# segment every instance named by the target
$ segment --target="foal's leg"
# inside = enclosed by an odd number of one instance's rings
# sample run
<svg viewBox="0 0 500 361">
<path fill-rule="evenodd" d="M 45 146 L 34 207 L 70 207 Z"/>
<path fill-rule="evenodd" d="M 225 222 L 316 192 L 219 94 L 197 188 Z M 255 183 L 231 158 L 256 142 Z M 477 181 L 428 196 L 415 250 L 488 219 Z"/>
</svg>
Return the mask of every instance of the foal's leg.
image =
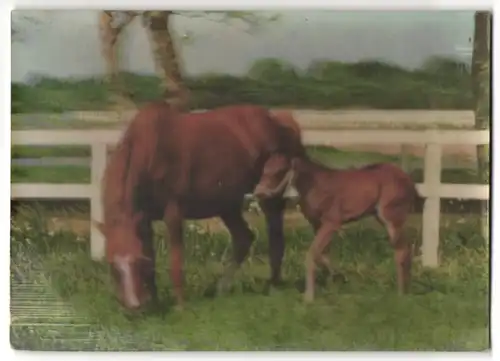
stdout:
<svg viewBox="0 0 500 361">
<path fill-rule="evenodd" d="M 183 308 L 184 304 L 183 285 L 183 218 L 178 204 L 173 202 L 167 205 L 164 214 L 164 219 L 169 233 L 170 243 L 170 274 L 173 285 L 178 308 Z"/>
<path fill-rule="evenodd" d="M 139 229 L 139 234 L 141 241 L 142 239 L 145 254 L 150 260 L 145 276 L 146 284 L 149 290 L 153 302 L 157 304 L 158 298 L 157 288 L 156 281 L 155 252 L 154 245 L 152 224 L 150 219 L 146 219 L 141 222 Z"/>
<path fill-rule="evenodd" d="M 394 250 L 394 259 L 396 264 L 398 289 L 399 294 L 407 293 L 411 279 L 412 248 L 410 242 L 403 237 L 403 227 L 408 215 L 409 211 L 407 208 L 402 206 L 396 207 L 389 204 L 379 209 L 377 216 L 379 220 L 385 227 L 388 233 L 391 245 Z"/>
<path fill-rule="evenodd" d="M 344 278 L 346 278 L 332 266 L 328 255 L 328 250 L 330 246 L 331 242 L 328 242 L 326 246 L 323 249 L 322 253 L 317 257 L 319 257 L 319 261 L 327 270 L 330 277 L 331 278 L 338 276 Z M 313 228 L 315 234 L 317 234 L 320 228 L 321 224 L 322 223 L 318 222 L 314 221 L 315 222 L 311 222 L 311 224 Z"/>
<path fill-rule="evenodd" d="M 329 243 L 334 232 L 339 228 L 336 224 L 328 222 L 320 226 L 316 234 L 313 242 L 307 252 L 305 264 L 306 270 L 306 284 L 304 296 L 304 302 L 312 302 L 314 299 L 315 277 L 315 270 L 316 262 L 319 261 L 323 262 L 322 260 L 324 250 Z M 328 259 L 326 264 L 330 265 Z"/>
<path fill-rule="evenodd" d="M 240 206 L 231 212 L 227 212 L 220 217 L 230 233 L 233 245 L 233 257 L 229 265 L 225 268 L 221 277 L 218 283 L 218 293 L 221 293 L 227 289 L 232 281 L 234 274 L 239 268 L 247 256 L 254 238 L 254 236 L 243 216 Z"/>
<path fill-rule="evenodd" d="M 286 202 L 285 198 L 275 198 L 271 199 L 263 200 L 259 202 L 260 206 L 264 213 L 266 219 L 269 247 L 269 257 L 271 269 L 271 276 L 270 281 L 272 285 L 278 285 L 281 281 L 281 269 L 284 252 L 284 223 L 283 219 Z"/>
</svg>

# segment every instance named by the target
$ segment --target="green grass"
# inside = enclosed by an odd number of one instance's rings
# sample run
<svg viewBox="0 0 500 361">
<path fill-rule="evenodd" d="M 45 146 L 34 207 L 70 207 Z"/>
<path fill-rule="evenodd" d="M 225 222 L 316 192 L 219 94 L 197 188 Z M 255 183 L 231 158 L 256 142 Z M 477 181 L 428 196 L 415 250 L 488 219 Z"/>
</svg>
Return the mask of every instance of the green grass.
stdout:
<svg viewBox="0 0 500 361">
<path fill-rule="evenodd" d="M 36 115 L 32 116 L 39 119 L 34 120 L 26 117 L 29 115 L 23 114 L 21 115 L 11 114 L 11 131 L 24 130 L 93 130 L 104 129 L 106 130 L 121 129 L 124 123 L 122 122 L 113 121 L 109 122 L 86 120 L 75 119 L 70 121 L 57 118 L 57 115 L 51 114 Z M 460 128 L 460 126 L 454 127 L 451 125 L 452 129 Z"/>
<path fill-rule="evenodd" d="M 13 159 L 18 158 L 35 158 L 37 159 L 47 157 L 81 157 L 83 158 L 91 156 L 91 151 L 89 146 L 12 146 L 11 153 Z"/>
<path fill-rule="evenodd" d="M 302 303 L 302 293 L 304 278 L 304 254 L 313 237 L 311 229 L 302 222 L 292 222 L 286 226 L 287 245 L 283 268 L 287 285 L 281 289 L 266 294 L 265 280 L 268 276 L 267 244 L 262 217 L 253 217 L 251 223 L 258 236 L 248 260 L 236 275 L 232 294 L 212 299 L 208 294 L 231 247 L 226 233 L 208 233 L 198 226 L 186 227 L 185 258 L 187 306 L 184 311 L 174 311 L 169 277 L 168 242 L 164 242 L 164 228 L 162 224 L 155 225 L 158 254 L 157 272 L 161 299 L 165 307 L 165 313 L 130 317 L 121 311 L 115 302 L 106 265 L 89 260 L 88 242 L 75 242 L 77 236 L 69 233 L 47 231 L 44 221 L 45 214 L 31 210 L 19 213 L 12 227 L 11 244 L 13 262 L 27 269 L 29 262 L 19 260 L 22 254 L 36 254 L 39 261 L 39 271 L 55 293 L 75 310 L 75 314 L 86 320 L 85 334 L 95 333 L 92 346 L 73 337 L 77 327 L 56 330 L 62 335 L 50 337 L 51 326 L 11 326 L 11 341 L 14 346 L 35 349 L 81 349 L 86 347 L 102 350 L 344 350 L 354 351 L 397 350 L 481 351 L 489 348 L 488 331 L 489 254 L 486 243 L 480 236 L 478 220 L 474 217 L 444 217 L 441 232 L 441 266 L 436 269 L 423 269 L 415 259 L 414 280 L 410 296 L 397 297 L 392 253 L 385 234 L 372 219 L 347 226 L 334 237 L 329 257 L 349 279 L 345 284 L 329 283 L 321 273 L 318 277 L 318 289 L 315 302 L 309 306 Z M 411 222 L 407 235 L 414 240 L 421 236 L 417 219 Z"/>
<path fill-rule="evenodd" d="M 23 166 L 13 165 L 11 168 L 11 183 L 90 183 L 90 168 L 78 166 L 53 166 L 48 167 L 42 166 Z"/>
</svg>

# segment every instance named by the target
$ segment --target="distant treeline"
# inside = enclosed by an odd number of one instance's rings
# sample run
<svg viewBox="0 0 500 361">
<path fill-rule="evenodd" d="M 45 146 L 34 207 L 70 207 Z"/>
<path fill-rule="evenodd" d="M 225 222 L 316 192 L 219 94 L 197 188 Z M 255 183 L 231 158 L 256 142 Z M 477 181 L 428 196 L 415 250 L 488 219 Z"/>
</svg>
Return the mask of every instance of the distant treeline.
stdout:
<svg viewBox="0 0 500 361">
<path fill-rule="evenodd" d="M 228 104 L 249 103 L 275 107 L 312 108 L 316 109 L 355 108 L 401 109 L 472 109 L 472 98 L 470 70 L 464 63 L 453 59 L 434 57 L 428 59 L 420 68 L 412 70 L 379 61 L 362 61 L 354 63 L 346 63 L 330 61 L 316 61 L 303 71 L 279 59 L 263 59 L 256 61 L 245 76 L 233 76 L 221 74 L 207 74 L 186 79 L 186 83 L 191 92 L 191 109 L 206 109 Z M 59 112 L 71 110 L 93 110 L 105 108 L 109 105 L 109 92 L 102 78 L 91 78 L 83 80 L 61 79 L 40 77 L 31 81 L 29 85 L 12 83 L 12 111 L 16 113 L 31 112 Z M 137 103 L 143 103 L 160 97 L 161 91 L 158 77 L 124 73 L 124 81 Z"/>
</svg>

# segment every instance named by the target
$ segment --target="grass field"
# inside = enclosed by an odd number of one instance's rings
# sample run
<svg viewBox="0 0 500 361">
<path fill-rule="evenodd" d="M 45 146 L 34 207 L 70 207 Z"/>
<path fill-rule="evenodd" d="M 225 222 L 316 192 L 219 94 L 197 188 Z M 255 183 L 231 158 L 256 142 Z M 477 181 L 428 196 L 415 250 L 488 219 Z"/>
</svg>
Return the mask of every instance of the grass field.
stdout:
<svg viewBox="0 0 500 361">
<path fill-rule="evenodd" d="M 282 288 L 269 291 L 265 284 L 268 274 L 266 237 L 263 218 L 254 212 L 246 215 L 257 236 L 249 258 L 236 276 L 231 294 L 214 298 L 212 292 L 215 279 L 231 249 L 227 233 L 220 227 L 206 228 L 207 223 L 192 223 L 186 228 L 185 253 L 187 308 L 183 311 L 174 311 L 168 272 L 168 242 L 164 242 L 164 226 L 160 223 L 155 225 L 160 296 L 165 309 L 162 313 L 131 317 L 121 311 L 115 302 L 106 265 L 90 261 L 88 245 L 84 236 L 66 232 L 55 232 L 47 229 L 44 212 L 32 208 L 20 211 L 13 221 L 11 237 L 13 280 L 24 277 L 24 284 L 32 284 L 29 294 L 36 297 L 28 308 L 20 286 L 14 288 L 11 307 L 17 312 L 11 328 L 11 342 L 15 348 L 31 349 L 166 350 L 339 350 L 362 351 L 385 350 L 439 350 L 443 351 L 484 350 L 489 348 L 488 329 L 489 255 L 487 243 L 480 236 L 478 219 L 473 216 L 443 216 L 441 235 L 441 267 L 432 270 L 422 269 L 416 256 L 411 294 L 403 297 L 397 296 L 392 255 L 385 233 L 373 220 L 368 219 L 346 227 L 334 237 L 330 257 L 347 278 L 347 283 L 330 282 L 322 273 L 318 277 L 319 288 L 315 302 L 311 305 L 302 304 L 302 294 L 304 280 L 304 253 L 312 238 L 312 232 L 298 213 L 288 211 L 286 230 L 287 245 L 283 269 L 286 285 Z M 415 241 L 420 235 L 420 216 L 413 216 L 406 235 Z M 43 299 L 58 299 L 48 304 L 43 305 Z M 29 325 L 25 320 L 34 312 Z"/>
</svg>

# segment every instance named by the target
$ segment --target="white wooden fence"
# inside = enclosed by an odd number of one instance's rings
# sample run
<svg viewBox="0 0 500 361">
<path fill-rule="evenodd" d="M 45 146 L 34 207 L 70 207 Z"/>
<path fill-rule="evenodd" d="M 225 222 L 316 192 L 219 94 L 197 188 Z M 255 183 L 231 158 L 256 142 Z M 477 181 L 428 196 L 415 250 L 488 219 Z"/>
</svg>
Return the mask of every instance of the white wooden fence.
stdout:
<svg viewBox="0 0 500 361">
<path fill-rule="evenodd" d="M 304 144 L 313 145 L 338 146 L 344 144 L 416 144 L 425 145 L 424 183 L 417 185 L 421 195 L 427 198 L 423 211 L 422 254 L 422 261 L 425 266 L 438 267 L 439 228 L 440 222 L 440 198 L 455 198 L 489 200 L 489 186 L 476 184 L 441 184 L 441 173 L 442 145 L 458 144 L 469 145 L 489 144 L 489 130 L 424 130 L 420 131 L 410 130 L 313 130 L 303 129 Z M 91 184 L 11 184 L 11 198 L 16 199 L 43 199 L 91 199 L 91 219 L 101 220 L 103 215 L 100 200 L 100 183 L 106 163 L 107 145 L 116 143 L 121 135 L 121 131 L 113 130 L 27 130 L 25 131 L 12 131 L 12 145 L 91 145 Z M 91 223 L 91 255 L 93 259 L 101 259 L 104 255 L 104 239 L 98 230 Z M 293 191 L 288 196 L 294 196 Z"/>
</svg>

